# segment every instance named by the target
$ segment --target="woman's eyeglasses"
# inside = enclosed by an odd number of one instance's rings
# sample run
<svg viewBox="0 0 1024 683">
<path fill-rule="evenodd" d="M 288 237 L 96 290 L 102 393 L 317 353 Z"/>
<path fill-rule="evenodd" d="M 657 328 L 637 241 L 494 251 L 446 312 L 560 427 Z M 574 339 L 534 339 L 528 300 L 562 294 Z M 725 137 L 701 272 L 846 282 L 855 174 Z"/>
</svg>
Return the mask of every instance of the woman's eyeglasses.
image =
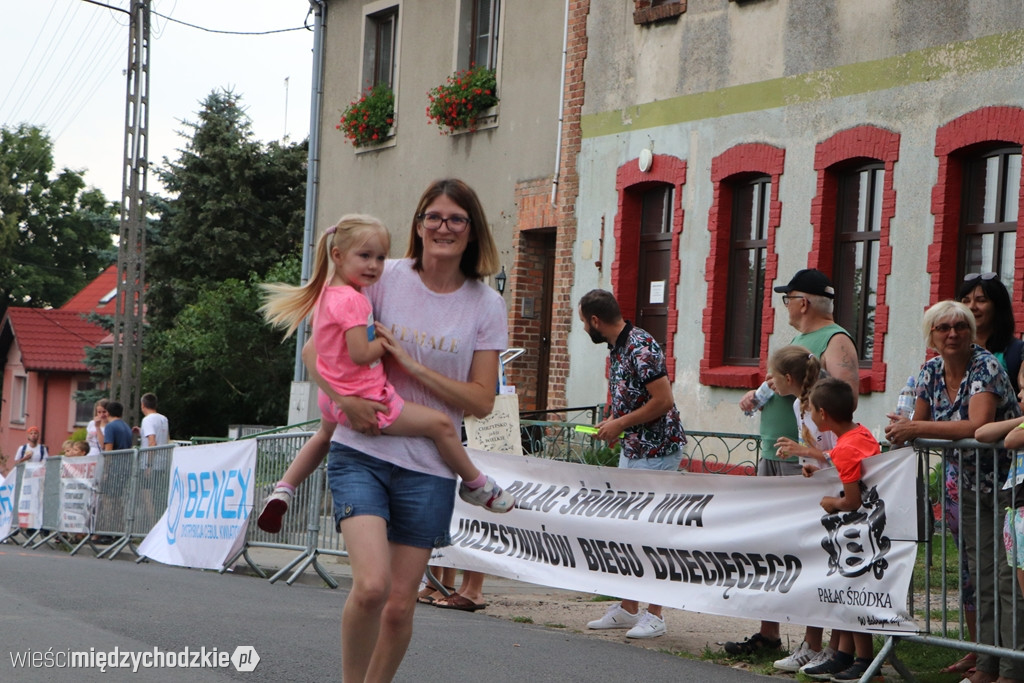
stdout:
<svg viewBox="0 0 1024 683">
<path fill-rule="evenodd" d="M 427 229 L 433 231 L 439 230 L 442 224 L 447 225 L 448 230 L 453 233 L 460 233 L 466 230 L 471 221 L 469 217 L 460 215 L 453 215 L 446 218 L 437 213 L 430 212 L 419 215 L 418 218 L 423 226 Z"/>
<path fill-rule="evenodd" d="M 964 282 L 967 282 L 978 279 L 984 280 L 986 281 L 994 279 L 999 275 L 995 272 L 990 272 L 980 273 L 974 272 L 976 273 L 970 273 L 964 276 Z"/>
<path fill-rule="evenodd" d="M 962 321 L 951 324 L 947 323 L 941 323 L 933 326 L 931 331 L 938 332 L 941 334 L 945 334 L 954 329 L 958 334 L 967 331 L 970 327 L 969 323 Z"/>
</svg>

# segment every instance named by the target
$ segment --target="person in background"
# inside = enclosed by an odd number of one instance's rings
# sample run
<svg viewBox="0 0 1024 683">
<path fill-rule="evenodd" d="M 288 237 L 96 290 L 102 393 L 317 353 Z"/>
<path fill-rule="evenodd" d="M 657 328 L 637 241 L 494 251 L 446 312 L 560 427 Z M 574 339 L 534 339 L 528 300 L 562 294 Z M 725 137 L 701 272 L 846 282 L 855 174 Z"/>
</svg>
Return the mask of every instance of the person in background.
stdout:
<svg viewBox="0 0 1024 683">
<path fill-rule="evenodd" d="M 38 426 L 30 426 L 26 433 L 27 443 L 19 447 L 15 454 L 14 467 L 23 462 L 43 462 L 49 455 L 46 446 L 40 443 L 40 431 Z"/>
<path fill-rule="evenodd" d="M 994 272 L 968 274 L 964 279 L 957 293 L 957 300 L 966 305 L 974 315 L 976 327 L 976 344 L 992 353 L 1006 369 L 1015 393 L 1019 400 L 1024 378 L 1024 366 L 1022 360 L 1024 341 L 1015 337 L 1015 320 L 1009 292 Z"/>
<path fill-rule="evenodd" d="M 77 440 L 72 442 L 72 444 L 69 455 L 73 457 L 83 457 L 89 454 L 90 447 L 86 440 Z"/>
<path fill-rule="evenodd" d="M 836 442 L 830 453 L 830 458 L 839 474 L 842 490 L 839 496 L 824 496 L 819 504 L 830 515 L 856 512 L 862 506 L 862 460 L 880 453 L 880 445 L 869 430 L 853 421 L 855 395 L 848 384 L 835 378 L 824 378 L 816 383 L 809 396 L 812 418 L 820 433 L 830 432 L 836 435 Z M 832 681 L 855 681 L 861 679 L 872 662 L 873 645 L 871 632 L 834 629 L 833 638 L 837 640 L 836 651 L 830 659 L 815 666 L 801 668 L 803 673 L 814 678 L 829 674 Z M 808 477 L 821 468 L 816 465 L 804 465 L 803 474 Z"/>
<path fill-rule="evenodd" d="M 587 333 L 595 344 L 606 344 L 610 352 L 609 384 L 611 417 L 598 424 L 597 438 L 607 442 L 622 441 L 619 467 L 626 468 L 677 472 L 686 440 L 679 413 L 674 403 L 671 385 L 668 378 L 664 353 L 651 335 L 622 318 L 619 305 L 613 295 L 605 290 L 595 289 L 584 295 L 579 304 L 579 316 Z M 602 617 L 587 624 L 590 629 L 628 628 L 627 638 L 653 638 L 667 633 L 661 605 L 651 604 L 642 613 L 637 600 L 625 599 L 611 606 Z"/>
<path fill-rule="evenodd" d="M 919 438 L 958 440 L 974 437 L 978 429 L 991 422 L 1002 421 L 1021 416 L 1021 410 L 1005 367 L 989 352 L 975 344 L 976 319 L 970 308 L 958 301 L 937 302 L 924 313 L 923 330 L 927 346 L 939 354 L 924 364 L 916 383 L 917 397 L 912 421 L 892 413 L 885 434 L 890 443 L 907 443 Z M 947 488 L 952 486 L 960 502 L 959 526 L 970 575 L 974 582 L 979 626 L 977 643 L 1011 646 L 1015 610 L 1008 603 L 1014 592 L 1014 576 L 1005 562 L 997 563 L 991 550 L 996 542 L 993 519 L 1009 502 L 1008 491 L 998 491 L 1010 473 L 1013 459 L 1008 451 L 999 450 L 996 458 L 980 456 L 976 449 L 962 449 L 947 460 L 947 467 L 959 465 L 959 474 L 951 481 L 947 473 Z M 1024 662 L 983 653 L 976 656 L 976 672 L 968 679 L 973 683 L 1007 682 L 1024 679 Z M 996 606 L 997 594 L 1002 602 Z M 1018 600 L 1018 611 L 1024 602 Z"/>
<path fill-rule="evenodd" d="M 106 408 L 109 418 L 103 432 L 104 446 L 105 451 L 132 449 L 132 430 L 123 420 L 123 405 L 116 401 L 109 401 Z"/>
<path fill-rule="evenodd" d="M 157 411 L 157 397 L 152 393 L 144 393 L 140 400 L 143 417 L 141 424 L 141 438 L 143 447 L 152 447 L 166 445 L 170 443 L 168 419 Z"/>
<path fill-rule="evenodd" d="M 61 449 L 61 453 L 63 456 L 67 456 L 71 455 L 71 449 L 73 444 L 73 440 L 68 439 L 63 442 Z"/>
<path fill-rule="evenodd" d="M 106 408 L 109 399 L 103 399 L 97 400 L 94 406 L 94 418 L 88 424 L 86 430 L 87 435 L 86 440 L 89 445 L 89 455 L 96 455 L 104 450 L 103 439 L 103 431 L 109 418 Z"/>
<path fill-rule="evenodd" d="M 858 354 L 852 339 L 844 329 L 833 321 L 835 288 L 825 274 L 815 269 L 805 269 L 797 272 L 787 285 L 776 286 L 773 290 L 783 294 L 782 302 L 788 314 L 790 326 L 800 332 L 791 343 L 805 347 L 821 361 L 822 368 L 830 375 L 847 382 L 851 387 L 856 403 L 859 387 Z M 796 455 L 778 456 L 777 445 L 783 437 L 796 441 L 800 438 L 791 401 L 774 394 L 762 408 L 760 420 L 761 456 L 758 462 L 757 476 L 786 476 L 799 475 L 802 470 Z M 724 644 L 725 652 L 735 655 L 749 655 L 766 650 L 778 650 L 782 647 L 778 622 L 762 621 L 758 632 L 742 641 L 729 641 Z M 751 390 L 740 400 L 740 407 L 746 411 L 753 410 L 755 390 Z M 773 379 L 769 376 L 765 379 L 772 385 Z"/>
</svg>

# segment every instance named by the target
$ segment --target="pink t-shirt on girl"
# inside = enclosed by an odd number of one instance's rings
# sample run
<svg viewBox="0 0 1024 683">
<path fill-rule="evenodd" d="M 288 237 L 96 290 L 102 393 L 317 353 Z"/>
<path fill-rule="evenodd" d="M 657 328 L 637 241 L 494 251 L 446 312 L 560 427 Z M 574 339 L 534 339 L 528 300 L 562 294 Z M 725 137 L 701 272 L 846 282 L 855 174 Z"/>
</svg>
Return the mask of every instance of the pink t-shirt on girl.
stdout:
<svg viewBox="0 0 1024 683">
<path fill-rule="evenodd" d="M 369 301 L 363 293 L 348 285 L 323 287 L 313 324 L 315 345 L 317 352 L 317 369 L 326 382 L 339 394 L 345 396 L 356 396 L 388 404 L 389 411 L 377 413 L 379 427 L 385 428 L 397 419 L 404 403 L 387 379 L 383 365 L 379 360 L 367 365 L 361 365 L 352 361 L 348 348 L 346 333 L 354 327 L 366 326 L 368 340 L 374 339 L 374 319 Z M 321 390 L 318 403 L 323 415 L 335 422 L 345 421 L 344 413 Z"/>
<path fill-rule="evenodd" d="M 414 269 L 412 259 L 388 260 L 381 279 L 365 291 L 371 302 L 377 319 L 391 330 L 396 339 L 414 359 L 433 370 L 458 381 L 468 381 L 475 351 L 490 350 L 501 352 L 508 347 L 507 316 L 504 301 L 498 293 L 479 280 L 467 280 L 457 291 L 443 294 L 434 292 L 426 287 Z M 334 433 L 333 440 L 372 456 L 411 470 L 454 479 L 455 475 L 440 457 L 433 442 L 425 437 L 365 436 L 339 424 Z M 404 400 L 434 408 L 448 415 L 457 429 L 462 423 L 463 411 L 443 401 L 395 364 L 386 363 L 391 383 Z"/>
</svg>

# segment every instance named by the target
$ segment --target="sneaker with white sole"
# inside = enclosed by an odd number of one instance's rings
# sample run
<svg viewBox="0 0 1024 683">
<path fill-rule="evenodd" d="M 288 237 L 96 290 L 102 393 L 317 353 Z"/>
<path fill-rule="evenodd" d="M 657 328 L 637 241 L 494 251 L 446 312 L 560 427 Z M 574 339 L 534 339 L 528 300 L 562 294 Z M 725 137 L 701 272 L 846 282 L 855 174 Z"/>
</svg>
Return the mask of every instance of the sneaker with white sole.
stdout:
<svg viewBox="0 0 1024 683">
<path fill-rule="evenodd" d="M 666 631 L 666 626 L 663 619 L 645 610 L 641 615 L 637 624 L 626 633 L 626 637 L 635 639 L 652 638 L 665 635 Z"/>
<path fill-rule="evenodd" d="M 815 667 L 833 658 L 835 654 L 835 650 L 828 646 L 824 646 L 821 651 L 813 654 L 812 658 L 799 669 L 800 673 L 805 673 L 807 669 Z"/>
<path fill-rule="evenodd" d="M 460 498 L 470 504 L 477 505 L 496 513 L 503 513 L 508 512 L 514 507 L 516 500 L 512 495 L 497 485 L 493 478 L 487 475 L 485 485 L 476 489 L 471 489 L 461 482 L 458 490 Z"/>
<path fill-rule="evenodd" d="M 282 526 L 282 519 L 292 501 L 293 495 L 290 490 L 276 486 L 272 493 L 267 497 L 263 509 L 258 517 L 257 524 L 259 528 L 269 533 L 278 533 Z"/>
<path fill-rule="evenodd" d="M 641 613 L 632 614 L 621 607 L 621 604 L 617 604 L 608 608 L 606 612 L 600 619 L 588 622 L 587 627 L 590 629 L 602 630 L 600 629 L 631 629 L 638 624 L 641 617 Z"/>
<path fill-rule="evenodd" d="M 809 663 L 818 653 L 812 650 L 805 640 L 789 655 L 774 662 L 774 667 L 779 670 L 789 672 L 798 672 L 800 668 Z"/>
</svg>

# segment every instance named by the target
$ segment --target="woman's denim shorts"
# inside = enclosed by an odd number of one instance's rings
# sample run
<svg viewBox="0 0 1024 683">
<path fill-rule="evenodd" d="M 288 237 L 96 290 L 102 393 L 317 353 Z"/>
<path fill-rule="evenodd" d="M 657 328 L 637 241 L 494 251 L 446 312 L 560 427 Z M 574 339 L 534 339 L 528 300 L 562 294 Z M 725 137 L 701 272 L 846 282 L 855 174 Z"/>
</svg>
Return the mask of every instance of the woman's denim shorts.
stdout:
<svg viewBox="0 0 1024 683">
<path fill-rule="evenodd" d="M 327 470 L 328 482 L 332 493 L 336 528 L 340 531 L 340 521 L 350 517 L 364 515 L 379 516 L 387 522 L 388 540 L 393 543 L 422 548 L 433 548 L 451 545 L 450 528 L 455 496 L 455 480 L 409 470 L 368 455 L 336 442 L 331 442 Z"/>
</svg>

